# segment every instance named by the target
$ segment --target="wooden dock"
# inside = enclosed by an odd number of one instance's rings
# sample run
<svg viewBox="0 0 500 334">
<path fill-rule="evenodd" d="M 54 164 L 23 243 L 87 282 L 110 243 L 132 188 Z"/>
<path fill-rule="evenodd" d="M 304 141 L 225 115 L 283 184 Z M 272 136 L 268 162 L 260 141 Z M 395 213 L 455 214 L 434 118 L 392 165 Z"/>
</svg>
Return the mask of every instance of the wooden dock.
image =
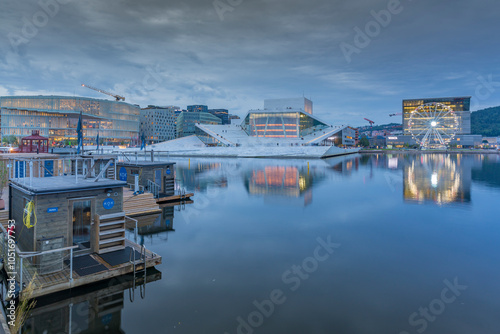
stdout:
<svg viewBox="0 0 500 334">
<path fill-rule="evenodd" d="M 190 201 L 190 197 L 194 196 L 194 193 L 187 193 L 185 194 L 176 195 L 160 197 L 156 199 L 156 202 L 159 203 L 176 202 Z M 175 203 L 178 204 L 180 203 Z"/>
<path fill-rule="evenodd" d="M 132 217 L 157 213 L 162 212 L 157 202 L 152 193 L 146 193 L 134 195 L 133 191 L 127 188 L 124 188 L 123 193 L 123 208 L 127 216 Z"/>
<path fill-rule="evenodd" d="M 126 239 L 125 244 L 127 254 L 134 252 L 136 253 L 136 257 L 135 261 L 128 261 L 129 256 L 125 262 L 114 264 L 110 264 L 106 258 L 106 254 L 101 254 L 93 253 L 89 255 L 91 261 L 100 268 L 97 272 L 85 273 L 88 264 L 78 265 L 78 257 L 73 257 L 73 270 L 70 274 L 69 255 L 63 263 L 63 270 L 55 273 L 41 274 L 38 271 L 37 265 L 25 257 L 22 262 L 16 253 L 16 271 L 20 272 L 21 262 L 22 264 L 22 280 L 18 278 L 21 284 L 26 285 L 33 279 L 34 291 L 30 298 L 37 298 L 46 295 L 105 280 L 139 271 L 159 265 L 162 261 L 162 257 L 146 249 L 142 250 L 138 244 Z M 2 251 L 2 257 L 6 257 L 6 245 L 5 230 L 2 225 L 2 234 L 0 234 L 0 248 Z M 141 259 L 137 254 L 141 254 L 141 250 L 145 252 L 145 259 Z M 19 299 L 23 298 L 22 291 Z"/>
</svg>

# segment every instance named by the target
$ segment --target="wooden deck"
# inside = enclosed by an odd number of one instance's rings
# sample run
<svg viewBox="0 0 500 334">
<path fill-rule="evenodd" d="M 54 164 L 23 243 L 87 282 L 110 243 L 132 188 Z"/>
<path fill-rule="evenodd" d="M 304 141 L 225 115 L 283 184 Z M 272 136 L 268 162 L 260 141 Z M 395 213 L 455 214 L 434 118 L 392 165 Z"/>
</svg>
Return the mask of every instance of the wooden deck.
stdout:
<svg viewBox="0 0 500 334">
<path fill-rule="evenodd" d="M 128 217 L 132 217 L 156 213 L 160 213 L 161 210 L 156 201 L 152 193 L 146 193 L 134 195 L 133 191 L 127 188 L 124 188 L 123 193 L 123 209 Z"/>
<path fill-rule="evenodd" d="M 69 264 L 62 264 L 63 270 L 55 273 L 43 274 L 39 274 L 36 266 L 28 258 L 24 258 L 22 262 L 22 281 L 24 287 L 28 285 L 31 280 L 33 280 L 34 291 L 31 298 L 36 298 L 58 292 L 116 277 L 134 272 L 134 262 L 128 262 L 113 266 L 103 260 L 100 255 L 94 253 L 90 255 L 94 260 L 106 267 L 107 270 L 92 274 L 81 276 L 75 271 L 81 268 L 73 266 L 72 281 L 71 278 Z M 146 260 L 138 259 L 135 262 L 136 271 L 138 271 L 158 265 L 162 263 L 162 257 L 146 249 Z M 140 253 L 142 248 L 137 244 L 127 239 L 125 239 L 125 245 Z M 20 258 L 16 256 L 16 271 L 20 272 L 19 268 L 21 264 Z M 5 242 L 4 235 L 0 235 L 0 242 Z M 2 244 L 1 248 L 5 253 L 5 245 Z M 20 281 L 19 273 L 15 278 Z M 19 299 L 24 297 L 22 291 Z M 70 257 L 66 254 L 65 260 Z M 4 228 L 2 227 L 3 233 L 6 233 Z"/>
<path fill-rule="evenodd" d="M 178 202 L 190 200 L 190 197 L 194 196 L 194 193 L 185 193 L 187 194 L 180 195 L 176 195 L 161 197 L 157 198 L 156 201 L 157 203 L 176 202 Z M 178 203 L 176 203 L 177 206 Z"/>
<path fill-rule="evenodd" d="M 129 262 L 114 266 L 110 265 L 102 259 L 99 255 L 94 253 L 90 256 L 109 270 L 84 276 L 80 276 L 73 270 L 73 281 L 69 281 L 69 267 L 62 272 L 53 274 L 41 275 L 37 275 L 34 283 L 35 289 L 32 298 L 38 297 L 84 285 L 89 284 L 130 273 L 133 273 L 134 267 L 133 263 Z M 144 270 L 144 266 L 148 268 L 161 264 L 162 257 L 146 249 L 146 259 L 145 264 L 140 260 L 136 260 L 136 271 Z M 32 271 L 24 269 L 23 282 L 29 282 L 33 275 Z M 126 239 L 126 247 L 130 247 L 139 252 L 141 251 L 140 246 Z"/>
</svg>

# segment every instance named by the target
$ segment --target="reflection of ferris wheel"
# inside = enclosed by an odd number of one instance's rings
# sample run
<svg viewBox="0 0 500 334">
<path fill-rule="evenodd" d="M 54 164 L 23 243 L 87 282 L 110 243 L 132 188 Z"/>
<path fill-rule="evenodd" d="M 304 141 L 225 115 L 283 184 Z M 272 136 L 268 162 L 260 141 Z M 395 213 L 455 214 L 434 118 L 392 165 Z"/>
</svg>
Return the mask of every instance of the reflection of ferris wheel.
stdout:
<svg viewBox="0 0 500 334">
<path fill-rule="evenodd" d="M 455 112 L 449 107 L 440 103 L 433 102 L 431 103 L 423 104 L 411 112 L 408 124 L 408 128 L 411 133 L 413 138 L 419 143 L 422 148 L 439 148 L 446 147 L 455 136 L 458 129 L 458 118 Z"/>
</svg>

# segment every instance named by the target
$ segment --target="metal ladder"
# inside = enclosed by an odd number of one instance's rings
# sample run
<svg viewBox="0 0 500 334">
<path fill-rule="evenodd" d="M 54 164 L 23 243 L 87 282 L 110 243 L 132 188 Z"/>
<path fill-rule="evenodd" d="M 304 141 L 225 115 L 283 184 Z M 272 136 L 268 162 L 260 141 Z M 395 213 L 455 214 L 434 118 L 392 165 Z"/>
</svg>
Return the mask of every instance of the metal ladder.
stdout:
<svg viewBox="0 0 500 334">
<path fill-rule="evenodd" d="M 132 303 L 135 298 L 136 282 L 137 277 L 135 248 L 131 248 L 130 257 L 130 261 L 133 266 L 133 286 L 129 290 L 129 298 Z M 147 278 L 146 277 L 147 273 L 146 262 L 146 249 L 143 244 L 141 246 L 140 259 L 144 265 L 143 284 L 139 286 L 141 299 L 145 299 Z"/>
</svg>

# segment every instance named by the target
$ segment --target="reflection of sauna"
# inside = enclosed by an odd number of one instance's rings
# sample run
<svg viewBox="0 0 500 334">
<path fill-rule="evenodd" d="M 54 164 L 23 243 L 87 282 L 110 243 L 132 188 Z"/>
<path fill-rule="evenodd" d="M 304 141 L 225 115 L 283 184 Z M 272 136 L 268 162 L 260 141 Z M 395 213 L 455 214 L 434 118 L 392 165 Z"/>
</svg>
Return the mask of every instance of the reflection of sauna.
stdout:
<svg viewBox="0 0 500 334">
<path fill-rule="evenodd" d="M 150 215 L 150 217 L 146 216 L 142 217 L 138 217 L 138 235 L 150 235 L 160 233 L 162 232 L 175 231 L 173 227 L 174 215 L 174 206 L 164 207 L 163 206 L 162 211 L 159 215 Z M 150 218 L 151 216 L 154 220 Z"/>
<path fill-rule="evenodd" d="M 75 290 L 72 297 L 65 299 L 43 298 L 38 300 L 35 309 L 31 311 L 30 315 L 23 327 L 22 333 L 67 333 L 71 334 L 78 333 L 84 334 L 117 333 L 126 333 L 121 329 L 122 315 L 125 299 L 133 300 L 141 297 L 141 289 L 146 290 L 143 277 L 137 277 L 134 290 L 133 275 L 117 278 L 81 289 Z M 161 273 L 155 269 L 148 269 L 148 274 L 146 278 L 147 283 L 161 279 Z M 142 296 L 146 295 L 143 290 Z"/>
<path fill-rule="evenodd" d="M 409 164 L 404 167 L 404 187 L 403 194 L 406 201 L 413 201 L 421 203 L 426 202 L 433 202 L 439 204 L 443 204 L 455 202 L 470 202 L 470 181 L 471 177 L 470 172 L 465 172 L 463 167 L 458 162 L 458 156 L 453 156 L 438 154 L 425 154 L 416 158 Z"/>
</svg>

